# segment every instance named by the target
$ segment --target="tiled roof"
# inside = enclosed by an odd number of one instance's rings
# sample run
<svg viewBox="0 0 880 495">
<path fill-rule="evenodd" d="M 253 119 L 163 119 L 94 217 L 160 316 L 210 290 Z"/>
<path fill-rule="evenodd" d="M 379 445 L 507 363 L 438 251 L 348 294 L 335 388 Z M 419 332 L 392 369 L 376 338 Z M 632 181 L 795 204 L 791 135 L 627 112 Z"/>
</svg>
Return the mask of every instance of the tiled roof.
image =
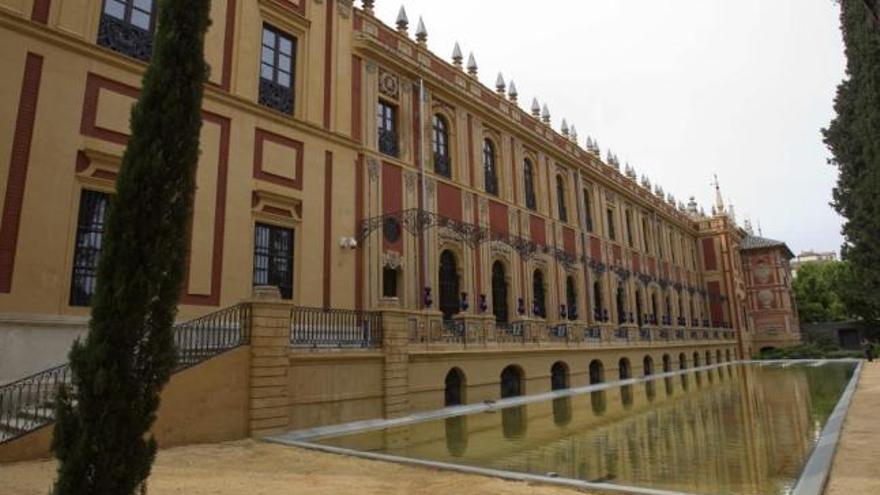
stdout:
<svg viewBox="0 0 880 495">
<path fill-rule="evenodd" d="M 748 235 L 742 240 L 741 249 L 744 250 L 760 249 L 764 248 L 781 247 L 788 251 L 791 257 L 793 257 L 793 255 L 788 247 L 784 242 L 772 239 L 752 235 Z"/>
</svg>

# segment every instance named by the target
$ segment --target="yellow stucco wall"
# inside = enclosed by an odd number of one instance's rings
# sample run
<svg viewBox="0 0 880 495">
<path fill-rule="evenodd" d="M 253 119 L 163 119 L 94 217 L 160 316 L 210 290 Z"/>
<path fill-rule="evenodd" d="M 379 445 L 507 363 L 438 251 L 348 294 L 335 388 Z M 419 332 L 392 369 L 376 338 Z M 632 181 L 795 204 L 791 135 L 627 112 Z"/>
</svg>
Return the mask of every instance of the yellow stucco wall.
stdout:
<svg viewBox="0 0 880 495">
<path fill-rule="evenodd" d="M 242 347 L 214 358 L 194 367 L 175 374 L 163 390 L 156 420 L 151 430 L 161 448 L 198 443 L 209 443 L 227 441 L 248 437 L 249 364 L 250 360 L 249 347 Z M 25 435 L 15 440 L 0 445 L 0 463 L 35 459 L 49 456 L 53 429 L 51 425 Z"/>
</svg>

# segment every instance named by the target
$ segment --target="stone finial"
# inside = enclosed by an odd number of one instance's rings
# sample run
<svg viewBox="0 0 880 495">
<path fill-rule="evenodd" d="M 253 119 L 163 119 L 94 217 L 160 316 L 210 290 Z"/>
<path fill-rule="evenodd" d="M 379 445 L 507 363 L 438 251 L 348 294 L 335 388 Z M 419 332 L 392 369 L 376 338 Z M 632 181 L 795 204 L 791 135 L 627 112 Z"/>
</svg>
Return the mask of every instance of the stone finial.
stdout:
<svg viewBox="0 0 880 495">
<path fill-rule="evenodd" d="M 398 32 L 407 36 L 408 32 L 408 27 L 409 23 L 407 15 L 404 6 L 401 6 L 396 20 L 396 24 Z"/>
<path fill-rule="evenodd" d="M 642 187 L 643 187 L 649 191 L 651 190 L 651 182 L 649 178 L 645 175 L 642 175 L 641 182 Z"/>
<path fill-rule="evenodd" d="M 570 137 L 573 142 L 577 143 L 578 139 L 578 136 L 577 131 L 575 125 L 572 124 L 570 130 Z"/>
<path fill-rule="evenodd" d="M 495 84 L 496 90 L 498 94 L 503 96 L 506 92 L 506 84 L 503 77 L 503 73 L 499 72 Z"/>
<path fill-rule="evenodd" d="M 541 112 L 541 108 L 539 103 L 537 99 L 533 97 L 533 101 L 531 107 L 531 112 L 532 116 L 536 118 L 540 118 Z"/>
<path fill-rule="evenodd" d="M 374 15 L 374 0 L 363 0 L 362 2 L 362 6 L 363 10 L 366 14 L 371 16 Z"/>
<path fill-rule="evenodd" d="M 421 16 L 420 16 L 415 35 L 417 42 L 421 45 L 426 46 L 428 34 L 425 25 Z"/>
<path fill-rule="evenodd" d="M 744 222 L 744 230 L 750 235 L 754 235 L 754 228 L 753 228 L 751 220 L 747 217 Z"/>
<path fill-rule="evenodd" d="M 699 214 L 698 207 L 697 203 L 694 196 L 690 196 L 687 206 L 687 209 L 688 213 L 695 216 Z"/>
<path fill-rule="evenodd" d="M 564 137 L 569 137 L 570 133 L 570 130 L 566 119 L 562 120 L 561 128 L 561 132 Z"/>
<path fill-rule="evenodd" d="M 469 53 L 467 65 L 467 70 L 468 74 L 476 78 L 478 73 L 478 68 L 473 52 Z"/>
<path fill-rule="evenodd" d="M 462 52 L 460 46 L 458 42 L 456 42 L 453 51 L 452 57 L 453 65 L 458 68 L 462 70 L 462 65 L 463 57 Z"/>
<path fill-rule="evenodd" d="M 701 205 L 699 212 L 700 216 L 705 218 L 706 217 L 706 213 L 704 208 Z"/>
<path fill-rule="evenodd" d="M 518 98 L 518 93 L 517 89 L 513 80 L 511 80 L 508 86 L 508 96 L 511 102 L 517 102 Z"/>
<path fill-rule="evenodd" d="M 542 108 L 541 116 L 542 120 L 546 125 L 550 125 L 551 121 L 551 115 L 548 107 L 545 102 Z"/>
<path fill-rule="evenodd" d="M 614 158 L 614 156 L 611 150 L 609 149 L 606 154 L 606 161 L 609 165 L 612 164 L 613 164 Z"/>
<path fill-rule="evenodd" d="M 718 213 L 722 213 L 725 211 L 725 207 L 723 199 L 720 188 L 720 184 L 718 180 L 717 173 L 714 176 L 714 184 L 716 195 L 715 209 Z"/>
<path fill-rule="evenodd" d="M 601 154 L 601 152 L 599 144 L 597 139 L 593 139 L 593 147 L 591 151 L 593 155 L 597 158 L 600 158 Z"/>
</svg>

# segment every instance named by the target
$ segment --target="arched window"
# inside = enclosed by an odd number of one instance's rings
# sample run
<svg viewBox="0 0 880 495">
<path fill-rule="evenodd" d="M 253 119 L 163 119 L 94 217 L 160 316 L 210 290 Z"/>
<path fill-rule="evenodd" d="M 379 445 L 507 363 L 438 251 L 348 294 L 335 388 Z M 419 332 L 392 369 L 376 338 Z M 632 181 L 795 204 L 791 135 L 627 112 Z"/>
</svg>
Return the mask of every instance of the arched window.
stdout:
<svg viewBox="0 0 880 495">
<path fill-rule="evenodd" d="M 695 351 L 693 354 L 693 366 L 695 367 L 699 367 L 700 365 L 700 357 L 699 353 Z"/>
<path fill-rule="evenodd" d="M 558 361 L 551 366 L 551 390 L 561 390 L 569 388 L 568 366 L 563 361 Z"/>
<path fill-rule="evenodd" d="M 510 365 L 503 369 L 500 378 L 500 388 L 501 398 L 517 397 L 523 395 L 524 391 L 523 374 L 522 369 L 514 365 Z"/>
<path fill-rule="evenodd" d="M 666 372 L 671 372 L 672 370 L 671 356 L 668 354 L 664 354 L 662 359 L 663 365 L 663 371 Z"/>
<path fill-rule="evenodd" d="M 684 353 L 680 353 L 679 358 L 679 366 L 680 370 L 684 370 L 687 369 L 687 363 L 686 356 Z"/>
<path fill-rule="evenodd" d="M 720 349 L 716 351 L 716 364 L 720 364 L 722 361 L 722 353 Z"/>
<path fill-rule="evenodd" d="M 497 323 L 509 323 L 508 298 L 508 284 L 504 264 L 500 261 L 494 261 L 492 268 L 492 309 Z"/>
<path fill-rule="evenodd" d="M 638 325 L 641 329 L 645 322 L 645 316 L 643 313 L 642 294 L 641 289 L 636 289 L 636 317 Z"/>
<path fill-rule="evenodd" d="M 623 287 L 618 287 L 616 296 L 616 300 L 618 319 L 619 323 L 626 323 L 627 319 L 626 309 L 625 292 Z"/>
<path fill-rule="evenodd" d="M 463 372 L 458 368 L 452 368 L 447 374 L 445 380 L 445 405 L 446 407 L 464 404 L 465 377 Z"/>
<path fill-rule="evenodd" d="M 644 376 L 649 376 L 653 374 L 653 357 L 646 355 L 643 360 L 643 370 Z"/>
<path fill-rule="evenodd" d="M 566 190 L 564 180 L 561 175 L 557 175 L 556 180 L 557 192 L 557 198 L 558 216 L 561 222 L 568 222 L 568 217 L 566 203 Z"/>
<path fill-rule="evenodd" d="M 726 362 L 730 362 L 731 360 L 731 353 L 729 349 L 728 348 L 725 352 L 726 356 Z"/>
<path fill-rule="evenodd" d="M 534 172 L 532 163 L 529 159 L 525 159 L 523 168 L 524 172 L 524 186 L 526 206 L 532 210 L 536 210 L 537 206 L 534 181 Z"/>
<path fill-rule="evenodd" d="M 657 296 L 656 292 L 652 292 L 651 297 L 651 307 L 652 311 L 651 318 L 651 323 L 656 325 L 657 323 L 658 308 L 657 303 Z"/>
<path fill-rule="evenodd" d="M 568 276 L 566 279 L 566 292 L 567 314 L 569 320 L 573 321 L 578 319 L 578 308 L 576 284 L 575 280 L 573 276 Z"/>
<path fill-rule="evenodd" d="M 457 264 L 455 256 L 451 251 L 445 250 L 441 254 L 439 268 L 439 308 L 443 315 L 444 319 L 449 320 L 460 311 L 459 288 L 459 277 L 457 269 Z"/>
<path fill-rule="evenodd" d="M 442 115 L 436 114 L 433 118 L 433 149 L 434 169 L 437 174 L 448 178 L 451 177 L 451 162 L 449 150 L 449 129 L 447 121 Z"/>
<path fill-rule="evenodd" d="M 707 350 L 705 353 L 705 364 L 707 365 L 711 365 L 712 363 L 712 355 L 711 351 Z"/>
<path fill-rule="evenodd" d="M 592 360 L 589 365 L 589 372 L 590 384 L 598 384 L 604 382 L 604 367 L 602 361 L 598 360 Z"/>
<path fill-rule="evenodd" d="M 541 318 L 546 318 L 546 301 L 544 280 L 542 270 L 536 269 L 533 274 L 533 316 Z"/>
<path fill-rule="evenodd" d="M 491 141 L 486 139 L 483 144 L 483 157 L 484 175 L 485 191 L 490 194 L 497 196 L 498 194 L 498 181 L 495 148 Z"/>
<path fill-rule="evenodd" d="M 628 358 L 621 358 L 619 361 L 619 379 L 623 380 L 631 378 L 631 367 Z"/>
</svg>

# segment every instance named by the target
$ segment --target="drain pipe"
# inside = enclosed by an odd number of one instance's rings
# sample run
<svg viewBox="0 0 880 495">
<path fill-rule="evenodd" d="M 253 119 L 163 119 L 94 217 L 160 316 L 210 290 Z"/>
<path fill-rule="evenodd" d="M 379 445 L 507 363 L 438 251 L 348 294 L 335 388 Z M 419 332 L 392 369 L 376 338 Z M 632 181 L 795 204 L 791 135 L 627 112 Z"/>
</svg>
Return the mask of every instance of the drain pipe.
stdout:
<svg viewBox="0 0 880 495">
<path fill-rule="evenodd" d="M 420 211 L 427 211 L 427 205 L 426 189 L 427 181 L 425 171 L 425 151 L 424 140 L 425 136 L 424 115 L 425 90 L 424 79 L 419 76 L 419 147 L 420 145 L 419 156 L 420 190 L 419 201 Z M 422 281 L 421 307 L 427 310 L 427 291 L 430 290 L 428 280 L 429 272 L 427 252 L 428 246 L 427 229 L 422 229 L 422 249 L 421 253 L 423 273 L 422 271 Z"/>
</svg>

